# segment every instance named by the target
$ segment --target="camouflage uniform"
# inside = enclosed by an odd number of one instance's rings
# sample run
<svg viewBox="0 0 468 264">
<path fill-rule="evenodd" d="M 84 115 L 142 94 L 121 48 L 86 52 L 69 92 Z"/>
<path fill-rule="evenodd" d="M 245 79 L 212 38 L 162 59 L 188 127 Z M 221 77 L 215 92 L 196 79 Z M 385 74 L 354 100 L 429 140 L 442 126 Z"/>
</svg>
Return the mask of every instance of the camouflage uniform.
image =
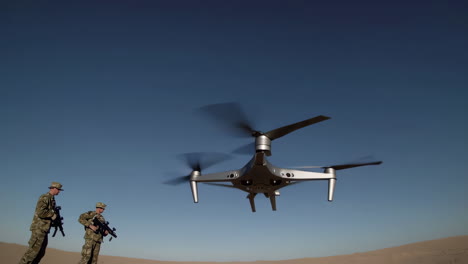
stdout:
<svg viewBox="0 0 468 264">
<path fill-rule="evenodd" d="M 50 230 L 51 226 L 52 218 L 54 216 L 55 200 L 53 194 L 47 193 L 40 196 L 37 203 L 32 223 L 30 229 L 32 233 L 29 242 L 29 248 L 23 256 L 19 263 L 22 264 L 27 264 L 32 263 L 34 264 L 39 263 L 42 258 L 45 254 L 45 252 L 48 242 L 48 234 Z"/>
<path fill-rule="evenodd" d="M 93 224 L 93 220 L 95 217 L 99 220 L 104 223 L 105 221 L 104 217 L 100 214 L 95 211 L 89 211 L 80 215 L 78 222 L 85 226 L 85 231 L 85 236 L 84 234 L 85 243 L 82 248 L 82 252 L 81 253 L 82 257 L 79 264 L 96 264 L 98 259 L 101 244 L 103 240 L 103 236 L 99 229 L 95 232 L 88 227 Z M 105 208 L 106 204 L 98 203 L 96 207 Z"/>
</svg>

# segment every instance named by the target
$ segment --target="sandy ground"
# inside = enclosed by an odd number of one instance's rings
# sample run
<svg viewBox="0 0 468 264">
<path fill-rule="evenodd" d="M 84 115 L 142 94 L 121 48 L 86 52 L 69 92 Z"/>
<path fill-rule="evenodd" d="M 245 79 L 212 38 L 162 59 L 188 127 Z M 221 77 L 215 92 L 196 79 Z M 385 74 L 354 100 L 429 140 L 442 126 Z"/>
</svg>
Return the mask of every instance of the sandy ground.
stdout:
<svg viewBox="0 0 468 264">
<path fill-rule="evenodd" d="M 221 264 L 264 264 L 268 263 L 279 264 L 468 264 L 468 236 L 453 237 L 416 243 L 372 251 L 345 255 L 317 258 L 294 259 L 290 260 L 274 261 L 238 262 L 221 262 Z M 179 262 L 163 261 L 107 256 L 100 256 L 98 264 L 186 264 L 217 263 L 215 262 Z M 45 256 L 41 262 L 43 264 L 69 264 L 78 263 L 80 259 L 80 252 L 69 252 L 48 248 Z M 22 255 L 26 250 L 27 246 L 0 242 L 0 263 L 5 264 L 14 264 L 18 263 Z"/>
</svg>

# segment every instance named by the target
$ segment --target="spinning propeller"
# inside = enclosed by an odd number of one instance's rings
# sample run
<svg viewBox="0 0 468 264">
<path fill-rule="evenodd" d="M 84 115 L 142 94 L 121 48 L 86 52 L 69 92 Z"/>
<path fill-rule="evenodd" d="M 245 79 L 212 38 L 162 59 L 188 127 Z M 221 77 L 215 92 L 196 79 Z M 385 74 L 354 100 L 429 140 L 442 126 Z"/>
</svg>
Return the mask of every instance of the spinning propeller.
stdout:
<svg viewBox="0 0 468 264">
<path fill-rule="evenodd" d="M 271 130 L 267 132 L 263 132 L 254 129 L 251 123 L 238 103 L 225 103 L 208 105 L 200 108 L 201 112 L 215 119 L 219 125 L 224 126 L 226 130 L 235 136 L 247 137 L 251 136 L 256 138 L 256 142 L 241 147 L 233 151 L 233 153 L 240 154 L 244 154 L 246 153 L 251 154 L 253 150 L 260 150 L 264 151 L 269 155 L 271 155 L 270 149 L 271 145 L 271 141 L 284 136 L 292 132 L 310 125 L 330 119 L 330 117 L 321 115 L 305 120 Z"/>
<path fill-rule="evenodd" d="M 199 110 L 201 113 L 207 115 L 212 118 L 219 122 L 217 124 L 224 127 L 226 131 L 234 136 L 239 137 L 249 137 L 254 135 L 260 132 L 253 129 L 251 123 L 238 103 L 221 103 L 219 104 L 213 104 L 201 107 Z"/>
<path fill-rule="evenodd" d="M 363 166 L 374 165 L 378 165 L 382 163 L 382 161 L 375 161 L 377 162 L 361 163 L 355 163 L 339 165 L 334 165 L 326 167 L 323 168 L 332 168 L 335 170 L 341 170 L 346 169 Z"/>
<path fill-rule="evenodd" d="M 201 171 L 218 163 L 222 162 L 231 158 L 230 154 L 226 154 L 214 152 L 194 152 L 188 153 L 178 155 L 178 158 L 184 162 L 186 166 L 192 171 L 197 171 L 201 172 Z M 176 185 L 184 183 L 190 181 L 190 174 L 185 176 L 181 176 L 171 180 L 165 182 L 165 184 Z"/>
<path fill-rule="evenodd" d="M 374 165 L 379 165 L 383 162 L 381 161 L 374 161 L 376 162 L 358 163 L 353 163 L 337 165 L 327 166 L 304 166 L 294 167 L 297 168 L 307 169 L 316 168 L 320 168 L 324 169 L 331 168 L 335 170 L 341 170 L 346 169 L 363 166 Z"/>
</svg>

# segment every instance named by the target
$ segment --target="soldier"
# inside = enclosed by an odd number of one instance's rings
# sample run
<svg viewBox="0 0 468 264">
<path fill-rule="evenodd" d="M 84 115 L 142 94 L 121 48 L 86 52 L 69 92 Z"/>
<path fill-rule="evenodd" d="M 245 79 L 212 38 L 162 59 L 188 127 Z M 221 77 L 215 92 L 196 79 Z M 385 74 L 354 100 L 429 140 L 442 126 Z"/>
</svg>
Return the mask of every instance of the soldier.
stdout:
<svg viewBox="0 0 468 264">
<path fill-rule="evenodd" d="M 46 249 L 48 242 L 48 234 L 50 230 L 52 221 L 56 219 L 57 216 L 54 210 L 56 206 L 54 196 L 58 195 L 62 190 L 62 184 L 56 182 L 52 182 L 49 188 L 49 192 L 40 196 L 37 202 L 35 212 L 30 229 L 32 233 L 28 243 L 29 247 L 23 256 L 19 263 L 22 264 L 27 264 L 31 263 L 35 264 L 39 263 L 45 254 Z"/>
<path fill-rule="evenodd" d="M 106 207 L 106 204 L 99 202 L 96 205 L 95 211 L 89 211 L 81 214 L 78 220 L 85 228 L 85 236 L 84 234 L 85 243 L 82 248 L 82 257 L 79 264 L 96 264 L 97 262 L 101 244 L 103 240 L 103 236 L 105 236 L 109 233 L 107 231 L 103 232 L 99 228 L 93 224 L 93 219 L 96 218 L 105 224 L 105 220 L 102 214 Z"/>
</svg>

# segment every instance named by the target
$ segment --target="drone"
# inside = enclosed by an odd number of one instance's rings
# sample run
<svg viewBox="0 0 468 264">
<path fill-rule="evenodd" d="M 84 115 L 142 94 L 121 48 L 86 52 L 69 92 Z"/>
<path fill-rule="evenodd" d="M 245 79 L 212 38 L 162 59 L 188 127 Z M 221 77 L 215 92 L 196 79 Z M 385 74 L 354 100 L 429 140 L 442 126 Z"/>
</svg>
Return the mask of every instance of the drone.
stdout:
<svg viewBox="0 0 468 264">
<path fill-rule="evenodd" d="M 229 154 L 215 153 L 187 153 L 180 156 L 192 170 L 190 174 L 165 182 L 169 184 L 177 184 L 189 182 L 191 189 L 194 203 L 198 203 L 198 182 L 218 186 L 238 189 L 248 193 L 247 197 L 249 200 L 252 212 L 256 212 L 254 199 L 258 194 L 262 194 L 270 200 L 272 210 L 277 211 L 276 197 L 280 195 L 280 188 L 306 181 L 328 180 L 328 201 L 333 201 L 334 191 L 337 179 L 336 172 L 340 170 L 369 165 L 380 165 L 382 161 L 324 166 L 305 166 L 295 169 L 276 167 L 268 161 L 267 157 L 272 155 L 271 146 L 273 141 L 299 129 L 330 119 L 330 117 L 320 115 L 295 123 L 264 132 L 253 129 L 245 114 L 237 103 L 223 103 L 205 106 L 199 109 L 203 113 L 208 114 L 216 119 L 218 124 L 225 124 L 228 131 L 236 135 L 253 137 L 255 141 L 232 152 L 238 154 L 249 154 L 253 155 L 250 161 L 240 169 L 206 174 L 201 174 L 203 169 L 230 158 Z M 313 168 L 323 169 L 323 173 L 299 169 L 311 169 Z"/>
</svg>

